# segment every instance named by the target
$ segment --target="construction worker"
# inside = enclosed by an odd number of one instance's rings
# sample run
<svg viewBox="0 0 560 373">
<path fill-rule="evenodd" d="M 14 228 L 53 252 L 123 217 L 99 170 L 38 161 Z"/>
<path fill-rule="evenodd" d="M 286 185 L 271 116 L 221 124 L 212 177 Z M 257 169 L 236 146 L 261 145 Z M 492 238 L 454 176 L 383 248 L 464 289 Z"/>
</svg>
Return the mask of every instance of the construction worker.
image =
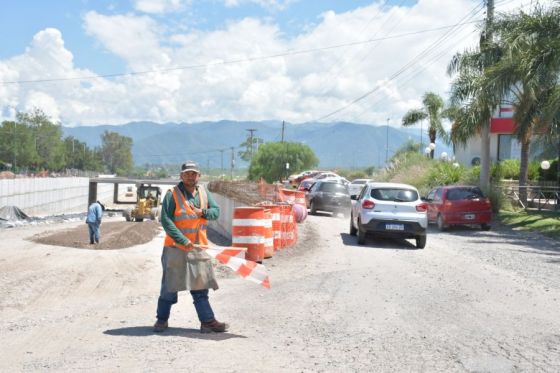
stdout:
<svg viewBox="0 0 560 373">
<path fill-rule="evenodd" d="M 200 332 L 205 333 L 228 331 L 228 324 L 217 321 L 209 302 L 208 293 L 210 288 L 217 290 L 218 286 L 214 273 L 210 256 L 193 245 L 208 245 L 206 233 L 208 220 L 216 220 L 219 215 L 219 207 L 204 186 L 198 185 L 201 173 L 197 164 L 192 161 L 188 161 L 182 165 L 180 174 L 181 182 L 166 193 L 162 205 L 161 223 L 166 233 L 161 261 L 162 261 L 163 273 L 160 293 L 157 309 L 157 320 L 154 326 L 154 332 L 162 332 L 167 329 L 169 316 L 172 305 L 177 303 L 179 291 L 189 290 L 192 296 L 196 312 L 201 323 Z"/>
<path fill-rule="evenodd" d="M 98 201 L 91 203 L 88 209 L 86 220 L 87 225 L 88 224 L 90 244 L 99 244 L 100 238 L 100 227 L 105 207 Z"/>
</svg>

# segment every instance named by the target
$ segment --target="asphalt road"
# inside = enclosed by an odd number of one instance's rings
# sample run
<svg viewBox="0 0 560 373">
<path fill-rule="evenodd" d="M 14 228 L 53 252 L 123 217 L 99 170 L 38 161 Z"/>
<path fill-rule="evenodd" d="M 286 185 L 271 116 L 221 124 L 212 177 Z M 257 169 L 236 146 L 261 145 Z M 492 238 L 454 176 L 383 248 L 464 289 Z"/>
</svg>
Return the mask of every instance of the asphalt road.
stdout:
<svg viewBox="0 0 560 373">
<path fill-rule="evenodd" d="M 497 226 L 489 232 L 465 228 L 442 233 L 431 227 L 425 250 L 416 250 L 413 241 L 369 239 L 364 247 L 348 234 L 348 220 L 325 215 L 308 217 L 300 227 L 297 246 L 280 251 L 264 263 L 269 271 L 272 289 L 268 290 L 226 272 L 220 272 L 220 289 L 210 295 L 218 319 L 231 323 L 230 333 L 206 335 L 198 332 L 199 325 L 189 295 L 182 295 L 173 310 L 168 331 L 160 335 L 152 333 L 160 276 L 161 235 L 148 243 L 120 250 L 88 250 L 37 244 L 28 239 L 48 228 L 40 226 L 0 230 L 0 333 L 3 342 L 0 351 L 0 371 L 104 371 L 294 372 L 560 372 L 560 270 L 559 243 L 536 234 L 524 233 Z M 65 229 L 80 222 L 49 226 L 50 230 Z"/>
</svg>

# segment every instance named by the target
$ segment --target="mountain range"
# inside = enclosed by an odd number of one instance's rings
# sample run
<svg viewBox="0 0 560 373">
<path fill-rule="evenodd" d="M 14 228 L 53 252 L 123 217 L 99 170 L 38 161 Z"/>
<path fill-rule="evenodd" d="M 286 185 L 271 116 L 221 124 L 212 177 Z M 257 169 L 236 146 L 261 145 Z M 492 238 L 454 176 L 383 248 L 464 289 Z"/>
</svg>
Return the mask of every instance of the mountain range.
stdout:
<svg viewBox="0 0 560 373">
<path fill-rule="evenodd" d="M 65 136 L 72 136 L 92 147 L 101 146 L 101 136 L 104 131 L 111 131 L 132 138 L 134 163 L 140 165 L 180 164 L 187 160 L 198 161 L 203 167 L 229 169 L 231 160 L 232 148 L 236 159 L 235 167 L 240 168 L 247 167 L 247 163 L 239 159 L 238 152 L 244 150 L 240 145 L 247 140 L 250 134 L 266 142 L 288 141 L 306 144 L 313 150 L 320 161 L 320 168 L 359 168 L 373 166 L 383 166 L 396 150 L 409 140 L 420 143 L 420 128 L 397 128 L 385 125 L 381 126 L 344 122 L 292 124 L 279 121 L 235 121 L 223 120 L 214 122 L 182 123 L 131 122 L 123 125 L 106 125 L 71 127 L 62 127 Z M 438 143 L 438 153 L 445 151 L 451 154 L 449 147 Z M 427 135 L 424 129 L 423 143 L 427 145 Z"/>
</svg>

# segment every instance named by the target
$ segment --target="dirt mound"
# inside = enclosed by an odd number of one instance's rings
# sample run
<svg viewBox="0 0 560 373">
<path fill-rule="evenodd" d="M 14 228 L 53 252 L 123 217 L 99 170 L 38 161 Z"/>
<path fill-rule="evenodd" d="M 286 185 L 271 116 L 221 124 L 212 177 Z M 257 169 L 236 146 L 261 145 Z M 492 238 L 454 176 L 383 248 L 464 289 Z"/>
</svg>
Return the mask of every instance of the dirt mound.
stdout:
<svg viewBox="0 0 560 373">
<path fill-rule="evenodd" d="M 89 233 L 87 223 L 74 228 L 62 231 L 50 232 L 46 232 L 31 238 L 32 241 L 43 244 L 87 249 L 104 250 L 122 249 L 132 246 L 146 243 L 151 241 L 162 229 L 159 223 L 151 220 L 147 220 L 142 222 L 128 222 L 124 221 L 112 222 L 104 222 L 101 226 L 101 239 L 99 245 L 89 245 Z"/>
</svg>

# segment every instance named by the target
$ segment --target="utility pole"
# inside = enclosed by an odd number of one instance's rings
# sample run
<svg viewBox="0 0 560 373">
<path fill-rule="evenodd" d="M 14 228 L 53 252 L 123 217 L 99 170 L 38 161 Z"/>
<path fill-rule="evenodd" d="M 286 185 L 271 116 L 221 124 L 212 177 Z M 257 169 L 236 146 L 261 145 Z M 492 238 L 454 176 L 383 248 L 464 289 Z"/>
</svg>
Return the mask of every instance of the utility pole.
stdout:
<svg viewBox="0 0 560 373">
<path fill-rule="evenodd" d="M 236 148 L 232 147 L 230 148 L 231 150 L 231 180 L 233 180 L 233 173 L 235 162 L 235 158 L 234 149 Z"/>
<path fill-rule="evenodd" d="M 225 173 L 224 172 L 224 161 L 223 157 L 224 153 L 224 149 L 222 149 L 220 150 L 221 156 L 221 174 Z"/>
<path fill-rule="evenodd" d="M 284 141 L 284 137 L 285 123 L 286 122 L 282 121 L 281 139 L 281 143 L 285 142 Z"/>
<path fill-rule="evenodd" d="M 14 135 L 13 146 L 13 169 L 14 175 L 16 172 L 16 122 L 14 122 L 14 126 L 13 131 Z"/>
<path fill-rule="evenodd" d="M 423 134 L 423 120 L 420 120 L 420 152 L 423 152 L 423 140 L 422 138 Z"/>
<path fill-rule="evenodd" d="M 388 159 L 388 155 L 389 149 L 388 145 L 389 139 L 389 124 L 390 118 L 387 118 L 386 136 L 386 152 L 385 163 L 387 166 Z"/>
<path fill-rule="evenodd" d="M 253 154 L 253 132 L 257 131 L 257 129 L 245 129 L 250 132 L 249 143 L 250 141 L 250 159 L 252 162 Z"/>
</svg>

